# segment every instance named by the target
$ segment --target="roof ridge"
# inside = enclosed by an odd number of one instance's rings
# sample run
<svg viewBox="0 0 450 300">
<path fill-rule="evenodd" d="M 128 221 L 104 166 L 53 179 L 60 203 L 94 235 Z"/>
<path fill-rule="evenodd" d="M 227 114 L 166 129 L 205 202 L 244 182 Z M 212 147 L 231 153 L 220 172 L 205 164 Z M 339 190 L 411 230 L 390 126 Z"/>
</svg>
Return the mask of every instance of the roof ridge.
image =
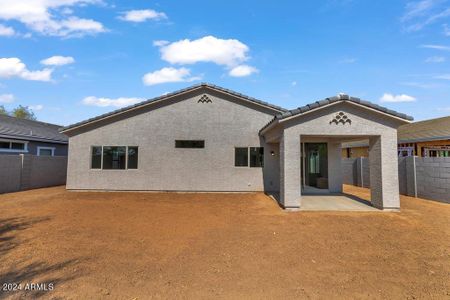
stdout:
<svg viewBox="0 0 450 300">
<path fill-rule="evenodd" d="M 32 120 L 28 119 L 20 118 L 17 117 L 4 114 L 1 114 L 0 117 L 5 117 L 21 121 L 25 122 L 29 122 L 38 123 L 45 125 L 49 125 L 54 126 L 61 127 L 61 125 L 45 122 L 37 120 Z"/>
<path fill-rule="evenodd" d="M 224 88 L 220 86 L 205 82 L 202 82 L 197 84 L 168 93 L 163 95 L 157 96 L 123 108 L 117 109 L 107 113 L 102 114 L 98 116 L 94 117 L 60 128 L 60 131 L 64 131 L 95 121 L 112 116 L 116 114 L 140 107 L 151 103 L 157 101 L 174 96 L 182 93 L 191 91 L 201 87 L 207 87 L 227 93 L 234 95 L 234 96 L 242 98 L 260 105 L 263 105 L 278 111 L 282 112 L 289 111 L 286 109 L 269 103 L 246 95 L 232 90 Z"/>
</svg>

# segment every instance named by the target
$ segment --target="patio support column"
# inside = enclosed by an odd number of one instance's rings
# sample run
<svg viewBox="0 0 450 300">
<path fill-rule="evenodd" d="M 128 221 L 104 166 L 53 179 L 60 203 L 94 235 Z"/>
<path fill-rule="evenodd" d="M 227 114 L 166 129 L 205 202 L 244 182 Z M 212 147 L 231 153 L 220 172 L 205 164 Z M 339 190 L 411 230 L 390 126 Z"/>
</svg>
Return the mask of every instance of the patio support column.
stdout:
<svg viewBox="0 0 450 300">
<path fill-rule="evenodd" d="M 369 140 L 369 155 L 370 175 L 371 201 L 373 206 L 380 209 L 389 209 L 398 210 L 400 206 L 398 176 L 397 136 L 395 130 L 391 133 L 386 133 L 381 136 L 371 137 Z"/>
<path fill-rule="evenodd" d="M 329 192 L 334 193 L 342 193 L 342 186 L 343 182 L 342 177 L 342 168 L 341 164 L 342 160 L 342 153 L 341 142 L 331 141 L 327 143 L 328 147 L 328 186 Z"/>
<path fill-rule="evenodd" d="M 289 132 L 289 129 L 285 129 L 281 138 L 280 143 L 280 203 L 285 209 L 299 208 L 301 204 L 301 179 L 300 175 L 301 169 L 300 160 L 301 162 L 300 143 L 300 134 L 293 132 Z"/>
</svg>

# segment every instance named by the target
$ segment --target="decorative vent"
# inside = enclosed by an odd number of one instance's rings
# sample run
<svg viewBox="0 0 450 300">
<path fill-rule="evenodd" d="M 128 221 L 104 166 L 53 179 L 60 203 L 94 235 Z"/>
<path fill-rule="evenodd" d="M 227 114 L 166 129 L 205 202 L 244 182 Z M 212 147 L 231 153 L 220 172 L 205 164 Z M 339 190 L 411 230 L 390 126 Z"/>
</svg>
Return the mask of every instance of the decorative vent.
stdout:
<svg viewBox="0 0 450 300">
<path fill-rule="evenodd" d="M 212 103 L 211 99 L 205 94 L 196 102 L 201 103 Z"/>
<path fill-rule="evenodd" d="M 345 113 L 341 111 L 342 112 L 337 113 L 335 117 L 328 123 L 332 124 L 333 123 L 337 125 L 340 124 L 341 124 L 345 125 L 346 123 L 351 124 L 352 122 Z"/>
</svg>

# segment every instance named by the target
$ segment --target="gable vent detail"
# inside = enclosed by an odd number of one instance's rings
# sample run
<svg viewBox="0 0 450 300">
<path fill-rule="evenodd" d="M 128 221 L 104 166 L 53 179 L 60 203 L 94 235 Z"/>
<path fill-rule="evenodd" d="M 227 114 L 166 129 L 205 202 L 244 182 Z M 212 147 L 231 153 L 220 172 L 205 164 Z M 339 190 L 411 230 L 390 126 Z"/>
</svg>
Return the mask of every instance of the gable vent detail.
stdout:
<svg viewBox="0 0 450 300">
<path fill-rule="evenodd" d="M 333 123 L 337 125 L 339 124 L 343 124 L 343 125 L 347 124 L 347 123 L 351 125 L 352 121 L 351 120 L 345 113 L 341 111 L 342 112 L 337 113 L 333 119 L 328 123 L 331 124 Z"/>
<path fill-rule="evenodd" d="M 211 99 L 205 94 L 196 102 L 199 103 L 212 103 Z"/>
</svg>

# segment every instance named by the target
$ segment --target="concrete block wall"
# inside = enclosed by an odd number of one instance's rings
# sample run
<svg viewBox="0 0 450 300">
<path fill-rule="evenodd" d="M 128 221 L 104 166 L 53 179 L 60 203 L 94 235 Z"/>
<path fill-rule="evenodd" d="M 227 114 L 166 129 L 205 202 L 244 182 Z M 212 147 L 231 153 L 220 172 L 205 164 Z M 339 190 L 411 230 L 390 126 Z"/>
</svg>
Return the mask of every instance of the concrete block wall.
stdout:
<svg viewBox="0 0 450 300">
<path fill-rule="evenodd" d="M 19 155 L 0 155 L 0 193 L 5 193 L 38 188 L 60 185 L 64 185 L 66 181 L 67 163 L 67 157 L 61 156 L 47 157 L 21 154 Z"/>
<path fill-rule="evenodd" d="M 0 155 L 0 193 L 5 193 L 12 192 L 20 190 L 21 182 L 21 173 L 22 157 L 18 155 Z"/>
<path fill-rule="evenodd" d="M 435 200 L 446 203 L 450 203 L 450 158 L 435 157 L 431 158 L 413 157 L 398 158 L 398 167 L 399 189 L 400 194 L 427 199 Z M 344 183 L 359 186 L 370 187 L 370 183 L 367 179 L 370 169 L 367 163 L 368 158 L 346 158 L 342 160 L 343 172 L 343 177 Z"/>
<path fill-rule="evenodd" d="M 441 201 L 446 203 L 450 203 L 450 158 L 443 158 L 437 157 L 423 158 L 415 157 L 416 172 L 417 188 L 416 192 L 418 197 Z"/>
</svg>

